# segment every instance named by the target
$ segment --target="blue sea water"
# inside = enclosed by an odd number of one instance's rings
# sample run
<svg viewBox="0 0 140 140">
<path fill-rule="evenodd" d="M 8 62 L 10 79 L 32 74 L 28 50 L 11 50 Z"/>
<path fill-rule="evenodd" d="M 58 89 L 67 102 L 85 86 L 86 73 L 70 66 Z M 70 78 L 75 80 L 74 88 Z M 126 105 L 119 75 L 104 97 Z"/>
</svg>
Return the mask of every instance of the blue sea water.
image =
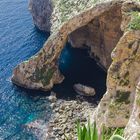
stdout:
<svg viewBox="0 0 140 140">
<path fill-rule="evenodd" d="M 21 140 L 36 139 L 36 138 L 31 132 L 27 131 L 24 125 L 39 118 L 43 117 L 47 114 L 49 119 L 50 110 L 48 104 L 48 102 L 44 96 L 38 92 L 35 92 L 22 89 L 15 86 L 11 83 L 10 78 L 12 74 L 12 71 L 16 65 L 25 60 L 36 53 L 42 46 L 45 41 L 48 37 L 48 34 L 37 31 L 33 24 L 31 16 L 28 10 L 28 0 L 0 0 L 0 139 L 12 140 L 21 139 Z"/>
<path fill-rule="evenodd" d="M 48 38 L 49 34 L 38 31 L 34 26 L 32 20 L 31 16 L 28 10 L 28 0 L 0 0 L 0 140 L 34 140 L 39 139 L 28 129 L 26 129 L 25 125 L 38 119 L 44 120 L 44 122 L 48 122 L 51 114 L 51 109 L 50 109 L 48 100 L 46 98 L 47 93 L 39 91 L 26 90 L 22 88 L 16 86 L 11 83 L 10 78 L 12 74 L 12 71 L 16 65 L 25 60 L 26 60 L 39 51 L 43 44 Z M 65 98 L 70 97 L 75 98 L 76 94 L 73 89 L 73 84 L 78 83 L 88 85 L 94 87 L 96 91 L 96 95 L 93 99 L 97 101 L 101 98 L 106 89 L 106 73 L 100 69 L 94 60 L 89 57 L 88 51 L 77 49 L 72 48 L 68 43 L 62 53 L 60 59 L 59 64 L 61 72 L 65 75 L 65 79 L 63 83 L 54 87 L 53 89 L 57 94 L 58 98 Z"/>
</svg>

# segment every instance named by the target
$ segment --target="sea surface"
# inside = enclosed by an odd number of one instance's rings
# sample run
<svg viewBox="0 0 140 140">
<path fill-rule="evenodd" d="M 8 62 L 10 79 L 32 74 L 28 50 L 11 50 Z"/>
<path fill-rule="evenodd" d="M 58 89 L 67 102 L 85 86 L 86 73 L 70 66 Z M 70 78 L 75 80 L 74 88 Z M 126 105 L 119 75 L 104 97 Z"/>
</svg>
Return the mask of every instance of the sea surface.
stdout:
<svg viewBox="0 0 140 140">
<path fill-rule="evenodd" d="M 47 39 L 49 37 L 49 33 L 44 33 L 36 29 L 32 22 L 32 18 L 28 10 L 28 0 L 0 0 L 0 140 L 34 140 L 38 139 L 34 133 L 28 129 L 27 129 L 26 125 L 36 120 L 41 119 L 48 123 L 51 114 L 51 110 L 49 106 L 49 102 L 46 98 L 48 94 L 44 92 L 38 91 L 26 90 L 22 88 L 16 86 L 11 83 L 11 79 L 12 71 L 16 65 L 25 60 L 29 59 L 33 55 L 37 53 L 41 48 L 43 44 Z M 88 85 L 94 87 L 97 93 L 93 100 L 99 100 L 102 96 L 105 91 L 106 87 L 106 83 L 105 82 L 106 78 L 106 74 L 103 70 L 99 68 L 94 60 L 90 58 L 87 51 L 78 49 L 73 49 L 68 43 L 63 51 L 59 60 L 60 68 L 61 71 L 66 77 L 63 83 L 60 85 L 55 86 L 53 90 L 57 93 L 58 98 L 75 98 L 76 94 L 71 86 L 76 83 L 80 83 Z"/>
<path fill-rule="evenodd" d="M 30 122 L 36 119 L 43 117 L 47 114 L 49 119 L 50 111 L 46 97 L 38 92 L 30 91 L 26 91 L 13 85 L 10 80 L 12 73 L 12 71 L 16 65 L 32 56 L 40 49 L 45 41 L 49 35 L 38 31 L 34 26 L 32 20 L 31 16 L 28 10 L 28 0 L 0 0 L 0 139 L 13 140 L 19 139 L 23 140 L 30 139 L 36 139 L 29 130 L 27 132 L 25 125 Z"/>
</svg>

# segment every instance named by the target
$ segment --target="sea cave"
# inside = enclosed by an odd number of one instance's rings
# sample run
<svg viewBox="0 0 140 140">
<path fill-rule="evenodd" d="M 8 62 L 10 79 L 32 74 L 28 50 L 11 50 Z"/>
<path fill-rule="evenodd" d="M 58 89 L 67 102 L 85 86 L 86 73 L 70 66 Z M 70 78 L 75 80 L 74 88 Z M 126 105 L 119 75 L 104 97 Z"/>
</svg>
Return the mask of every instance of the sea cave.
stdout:
<svg viewBox="0 0 140 140">
<path fill-rule="evenodd" d="M 71 96 L 75 97 L 77 95 L 76 94 L 73 89 L 73 85 L 77 83 L 80 83 L 95 88 L 96 94 L 94 97 L 95 100 L 98 101 L 100 100 L 106 91 L 106 84 L 107 72 L 110 65 L 112 61 L 111 58 L 111 53 L 115 47 L 119 40 L 123 34 L 121 30 L 122 15 L 121 14 L 121 5 L 113 7 L 112 8 L 93 20 L 91 20 L 88 24 L 81 27 L 69 34 L 67 43 L 62 51 L 59 59 L 58 62 L 60 72 L 64 75 L 65 79 L 64 80 L 60 85 L 55 85 L 54 90 L 59 93 L 58 97 L 59 95 L 64 97 Z M 62 94 L 65 93 L 67 94 Z"/>
</svg>

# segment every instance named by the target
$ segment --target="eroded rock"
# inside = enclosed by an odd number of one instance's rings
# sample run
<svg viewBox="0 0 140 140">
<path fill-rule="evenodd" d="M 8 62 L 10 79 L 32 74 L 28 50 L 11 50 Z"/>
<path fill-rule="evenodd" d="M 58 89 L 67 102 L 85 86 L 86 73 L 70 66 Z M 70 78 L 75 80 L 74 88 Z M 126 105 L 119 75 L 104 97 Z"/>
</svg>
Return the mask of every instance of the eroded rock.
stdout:
<svg viewBox="0 0 140 140">
<path fill-rule="evenodd" d="M 125 129 L 125 138 L 128 140 L 139 140 L 140 136 L 140 80 L 137 85 L 136 91 L 135 95 L 136 94 L 135 98 L 134 105 L 129 121 Z"/>
<path fill-rule="evenodd" d="M 111 64 L 112 60 L 110 55 L 113 50 L 121 37 L 123 34 L 123 32 L 120 27 L 121 25 L 122 19 L 121 6 L 119 5 L 117 5 L 113 7 L 99 16 L 98 16 L 92 20 L 86 25 L 82 27 L 77 29 L 69 35 L 69 40 L 73 47 L 78 48 L 86 48 L 90 50 L 90 56 L 95 59 L 100 66 L 106 71 L 108 71 L 107 70 Z"/>
<path fill-rule="evenodd" d="M 107 91 L 101 101 L 97 109 L 97 121 L 101 123 L 105 123 L 107 126 L 112 127 L 114 126 L 119 127 L 125 127 L 128 122 L 130 115 L 132 112 L 136 88 L 137 79 L 140 75 L 139 71 L 140 71 L 139 55 L 140 55 L 139 41 L 140 37 L 140 31 L 127 31 L 119 42 L 116 48 L 113 52 L 112 54 L 113 62 L 110 67 L 108 71 L 107 86 Z M 131 43 L 131 48 L 130 46 Z"/>
<path fill-rule="evenodd" d="M 48 100 L 52 103 L 56 102 L 57 99 L 56 94 L 57 93 L 51 92 L 51 94 L 48 98 Z"/>
</svg>

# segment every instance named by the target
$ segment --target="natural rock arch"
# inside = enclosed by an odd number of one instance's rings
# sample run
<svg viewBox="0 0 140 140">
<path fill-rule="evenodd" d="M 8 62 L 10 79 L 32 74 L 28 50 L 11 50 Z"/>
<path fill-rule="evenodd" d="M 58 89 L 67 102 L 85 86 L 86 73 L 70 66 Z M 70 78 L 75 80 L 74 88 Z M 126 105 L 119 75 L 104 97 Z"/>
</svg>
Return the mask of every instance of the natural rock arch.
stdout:
<svg viewBox="0 0 140 140">
<path fill-rule="evenodd" d="M 60 74 L 57 63 L 57 61 L 66 42 L 68 38 L 68 35 L 77 29 L 86 25 L 90 22 L 94 20 L 94 18 L 100 17 L 101 16 L 107 12 L 107 13 L 115 7 L 119 9 L 121 9 L 117 7 L 121 7 L 122 3 L 121 1 L 116 1 L 112 2 L 109 2 L 102 4 L 97 5 L 90 9 L 72 18 L 68 21 L 63 24 L 55 33 L 53 33 L 40 51 L 37 55 L 33 57 L 28 61 L 21 64 L 14 70 L 14 73 L 12 79 L 13 82 L 21 86 L 23 86 L 27 88 L 34 89 L 48 90 L 52 88 L 54 84 L 61 83 L 64 77 Z M 119 40 L 121 32 L 119 28 L 116 34 L 120 34 L 116 38 L 115 43 Z M 110 61 L 109 59 L 110 62 L 104 62 L 106 63 L 101 65 L 107 68 L 111 62 L 111 59 L 109 57 Z M 115 47 L 114 42 L 109 52 L 111 53 L 112 49 Z M 103 47 L 102 44 L 99 47 Z M 120 20 L 119 22 L 119 27 L 120 25 Z M 99 50 L 98 54 L 101 52 Z M 96 19 L 95 22 L 97 21 Z"/>
<path fill-rule="evenodd" d="M 73 47 L 78 48 L 88 48 L 89 51 L 90 49 L 90 56 L 97 61 L 100 66 L 107 71 L 112 61 L 111 58 L 111 53 L 114 48 L 123 34 L 123 31 L 121 31 L 122 14 L 121 11 L 121 4 L 119 4 L 111 7 L 106 11 L 100 15 L 96 17 L 88 23 L 88 24 L 81 27 L 72 32 L 68 37 L 69 42 L 71 43 Z"/>
</svg>

